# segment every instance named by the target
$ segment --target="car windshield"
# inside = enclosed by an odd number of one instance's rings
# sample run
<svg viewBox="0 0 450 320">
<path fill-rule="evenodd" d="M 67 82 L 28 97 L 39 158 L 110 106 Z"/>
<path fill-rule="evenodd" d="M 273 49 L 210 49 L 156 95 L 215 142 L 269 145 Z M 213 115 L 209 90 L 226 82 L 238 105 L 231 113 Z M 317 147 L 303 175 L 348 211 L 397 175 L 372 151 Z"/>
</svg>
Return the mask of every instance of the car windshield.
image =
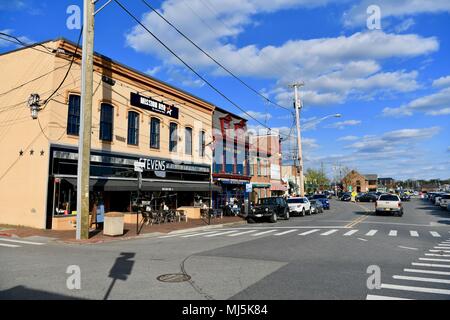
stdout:
<svg viewBox="0 0 450 320">
<path fill-rule="evenodd" d="M 277 204 L 276 199 L 277 198 L 263 198 L 258 200 L 258 204 L 263 205 L 275 205 Z"/>
<path fill-rule="evenodd" d="M 399 201 L 399 198 L 397 196 L 393 195 L 381 195 L 379 199 L 379 200 L 384 201 Z"/>
<path fill-rule="evenodd" d="M 290 203 L 304 203 L 307 201 L 303 198 L 290 198 L 292 199 L 288 199 L 287 202 Z"/>
<path fill-rule="evenodd" d="M 313 196 L 313 200 L 314 199 L 326 198 L 326 195 L 322 194 L 317 194 Z"/>
</svg>

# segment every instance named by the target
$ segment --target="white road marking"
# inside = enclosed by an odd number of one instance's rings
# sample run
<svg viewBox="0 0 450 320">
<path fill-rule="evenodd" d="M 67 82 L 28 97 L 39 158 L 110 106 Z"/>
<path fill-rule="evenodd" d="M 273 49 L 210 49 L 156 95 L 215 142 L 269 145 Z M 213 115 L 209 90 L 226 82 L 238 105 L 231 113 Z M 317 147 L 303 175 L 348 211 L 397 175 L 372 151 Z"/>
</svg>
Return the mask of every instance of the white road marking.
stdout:
<svg viewBox="0 0 450 320">
<path fill-rule="evenodd" d="M 300 234 L 299 235 L 303 236 L 311 234 L 315 232 L 320 231 L 320 229 L 315 229 L 311 230 L 304 232 Z"/>
<path fill-rule="evenodd" d="M 381 284 L 381 288 L 384 289 L 388 289 L 399 290 L 417 292 L 433 293 L 438 294 L 450 295 L 450 290 L 441 289 L 429 288 L 422 287 L 406 286 L 401 285 L 385 284 Z"/>
<path fill-rule="evenodd" d="M 450 265 L 438 264 L 422 263 L 412 263 L 413 266 L 422 266 L 429 267 L 446 268 L 450 268 Z"/>
<path fill-rule="evenodd" d="M 439 233 L 434 231 L 430 231 L 430 234 L 434 237 L 441 237 Z"/>
<path fill-rule="evenodd" d="M 218 231 L 211 231 L 209 232 L 203 232 L 191 234 L 181 236 L 181 238 L 186 238 L 191 237 L 204 235 L 209 234 L 215 233 Z"/>
<path fill-rule="evenodd" d="M 427 258 L 419 258 L 419 260 L 425 261 L 429 261 L 444 262 L 450 262 L 450 259 L 443 259 Z"/>
<path fill-rule="evenodd" d="M 390 230 L 389 234 L 387 235 L 392 236 L 397 236 L 397 230 Z"/>
<path fill-rule="evenodd" d="M 11 247 L 12 248 L 17 247 L 21 247 L 19 245 L 5 244 L 0 243 L 0 246 L 7 247 Z"/>
<path fill-rule="evenodd" d="M 376 234 L 378 230 L 370 230 L 367 234 L 366 232 L 366 236 L 372 236 Z"/>
<path fill-rule="evenodd" d="M 450 247 L 435 246 L 434 249 L 450 249 Z"/>
<path fill-rule="evenodd" d="M 251 235 L 253 236 L 257 236 L 266 234 L 271 233 L 277 231 L 276 229 L 272 229 L 274 230 L 270 230 L 262 232 L 261 232 L 254 234 Z"/>
<path fill-rule="evenodd" d="M 356 229 L 352 229 L 354 230 L 351 230 L 345 233 L 344 236 L 350 236 L 359 231 Z"/>
<path fill-rule="evenodd" d="M 359 238 L 358 237 L 359 240 L 364 241 L 369 241 L 367 239 Z"/>
<path fill-rule="evenodd" d="M 446 257 L 450 257 L 450 255 L 448 254 L 436 254 L 426 253 L 425 256 L 433 256 Z"/>
<path fill-rule="evenodd" d="M 325 236 L 330 235 L 338 231 L 338 229 L 333 229 L 328 231 L 327 231 L 321 234 L 319 234 Z"/>
<path fill-rule="evenodd" d="M 257 231 L 255 230 L 248 230 L 250 231 L 246 231 L 232 234 L 228 234 L 227 236 L 229 237 L 233 237 L 241 235 L 250 233 L 255 232 Z"/>
<path fill-rule="evenodd" d="M 44 243 L 32 242 L 31 241 L 17 240 L 2 238 L 0 238 L 0 241 L 5 241 L 9 242 L 25 244 L 38 245 L 44 245 Z"/>
<path fill-rule="evenodd" d="M 397 246 L 400 248 L 412 250 L 419 250 L 416 248 L 402 246 Z"/>
<path fill-rule="evenodd" d="M 279 236 L 287 234 L 293 232 L 297 231 L 295 228 L 294 230 L 290 230 L 274 234 L 275 236 Z"/>
<path fill-rule="evenodd" d="M 439 250 L 431 249 L 428 251 L 433 252 L 437 252 L 450 253 L 450 250 Z"/>
<path fill-rule="evenodd" d="M 450 272 L 440 271 L 429 270 L 415 269 L 404 269 L 404 272 L 424 273 L 429 274 L 446 275 L 450 275 Z"/>
<path fill-rule="evenodd" d="M 419 235 L 417 231 L 410 231 L 410 235 L 413 237 L 419 237 Z"/>
<path fill-rule="evenodd" d="M 228 231 L 216 233 L 206 235 L 203 237 L 213 237 L 221 235 L 223 235 L 233 233 L 238 231 L 235 230 L 233 231 Z"/>
<path fill-rule="evenodd" d="M 388 296 L 374 295 L 367 295 L 366 298 L 366 300 L 410 300 L 412 299 L 401 298 Z"/>
<path fill-rule="evenodd" d="M 395 275 L 394 274 L 393 279 L 404 280 L 415 281 L 424 282 L 439 283 L 450 284 L 450 280 L 433 278 L 415 277 L 405 276 L 399 275 Z"/>
</svg>

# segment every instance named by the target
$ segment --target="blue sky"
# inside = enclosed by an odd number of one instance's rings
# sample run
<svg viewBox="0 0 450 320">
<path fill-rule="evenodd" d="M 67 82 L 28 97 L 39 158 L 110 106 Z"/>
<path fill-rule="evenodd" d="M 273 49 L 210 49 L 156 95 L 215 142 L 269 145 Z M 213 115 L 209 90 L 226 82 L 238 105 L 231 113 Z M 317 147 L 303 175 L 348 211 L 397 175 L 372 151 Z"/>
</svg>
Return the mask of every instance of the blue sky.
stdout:
<svg viewBox="0 0 450 320">
<path fill-rule="evenodd" d="M 288 85 L 296 81 L 306 82 L 301 92 L 304 107 L 302 111 L 305 167 L 319 168 L 322 163 L 331 177 L 333 166 L 340 165 L 356 169 L 363 173 L 374 173 L 399 179 L 414 178 L 450 178 L 450 16 L 450 0 L 421 1 L 417 0 L 339 1 L 317 0 L 168 0 L 149 2 L 154 6 L 201 47 L 255 88 L 285 107 L 292 107 L 293 94 Z M 174 85 L 238 114 L 243 113 L 231 105 L 182 66 L 113 2 L 96 17 L 95 50 L 105 55 Z M 209 60 L 176 33 L 140 1 L 120 0 L 168 45 L 235 102 L 268 126 L 285 134 L 289 134 L 293 122 L 289 112 L 269 104 L 220 70 Z M 68 5 L 82 5 L 82 0 L 60 1 L 14 0 L 0 2 L 0 30 L 15 35 L 28 42 L 42 41 L 62 36 L 75 41 L 79 31 L 66 28 Z M 371 30 L 367 27 L 368 5 L 378 5 L 381 15 L 381 30 Z M 294 151 L 295 139 L 284 141 L 285 158 Z M 0 40 L 0 52 L 14 49 L 13 45 Z M 314 120 L 340 112 L 343 118 L 330 118 L 318 123 Z M 261 129 L 255 121 L 249 119 L 250 128 Z"/>
</svg>

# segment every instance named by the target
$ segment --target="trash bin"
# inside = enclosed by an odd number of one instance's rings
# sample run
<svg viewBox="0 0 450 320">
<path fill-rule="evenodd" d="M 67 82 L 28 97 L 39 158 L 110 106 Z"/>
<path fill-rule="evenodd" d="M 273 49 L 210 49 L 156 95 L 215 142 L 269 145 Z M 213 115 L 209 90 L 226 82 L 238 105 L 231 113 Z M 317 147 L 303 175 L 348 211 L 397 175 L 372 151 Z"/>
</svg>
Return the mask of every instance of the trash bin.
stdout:
<svg viewBox="0 0 450 320">
<path fill-rule="evenodd" d="M 106 213 L 104 217 L 104 223 L 103 234 L 105 235 L 114 236 L 123 235 L 124 227 L 124 214 L 120 213 Z"/>
</svg>

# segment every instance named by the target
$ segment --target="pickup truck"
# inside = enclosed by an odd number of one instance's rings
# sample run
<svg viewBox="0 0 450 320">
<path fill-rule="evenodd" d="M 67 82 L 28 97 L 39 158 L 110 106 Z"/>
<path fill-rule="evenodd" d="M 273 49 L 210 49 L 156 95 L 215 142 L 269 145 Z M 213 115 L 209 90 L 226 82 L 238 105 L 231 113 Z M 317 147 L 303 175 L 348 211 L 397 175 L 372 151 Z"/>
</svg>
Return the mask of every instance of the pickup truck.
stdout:
<svg viewBox="0 0 450 320">
<path fill-rule="evenodd" d="M 388 212 L 389 213 L 393 212 L 392 213 L 401 217 L 403 214 L 403 210 L 402 203 L 398 195 L 392 194 L 381 194 L 375 204 L 375 213 L 376 215 L 383 212 L 384 213 Z"/>
</svg>

